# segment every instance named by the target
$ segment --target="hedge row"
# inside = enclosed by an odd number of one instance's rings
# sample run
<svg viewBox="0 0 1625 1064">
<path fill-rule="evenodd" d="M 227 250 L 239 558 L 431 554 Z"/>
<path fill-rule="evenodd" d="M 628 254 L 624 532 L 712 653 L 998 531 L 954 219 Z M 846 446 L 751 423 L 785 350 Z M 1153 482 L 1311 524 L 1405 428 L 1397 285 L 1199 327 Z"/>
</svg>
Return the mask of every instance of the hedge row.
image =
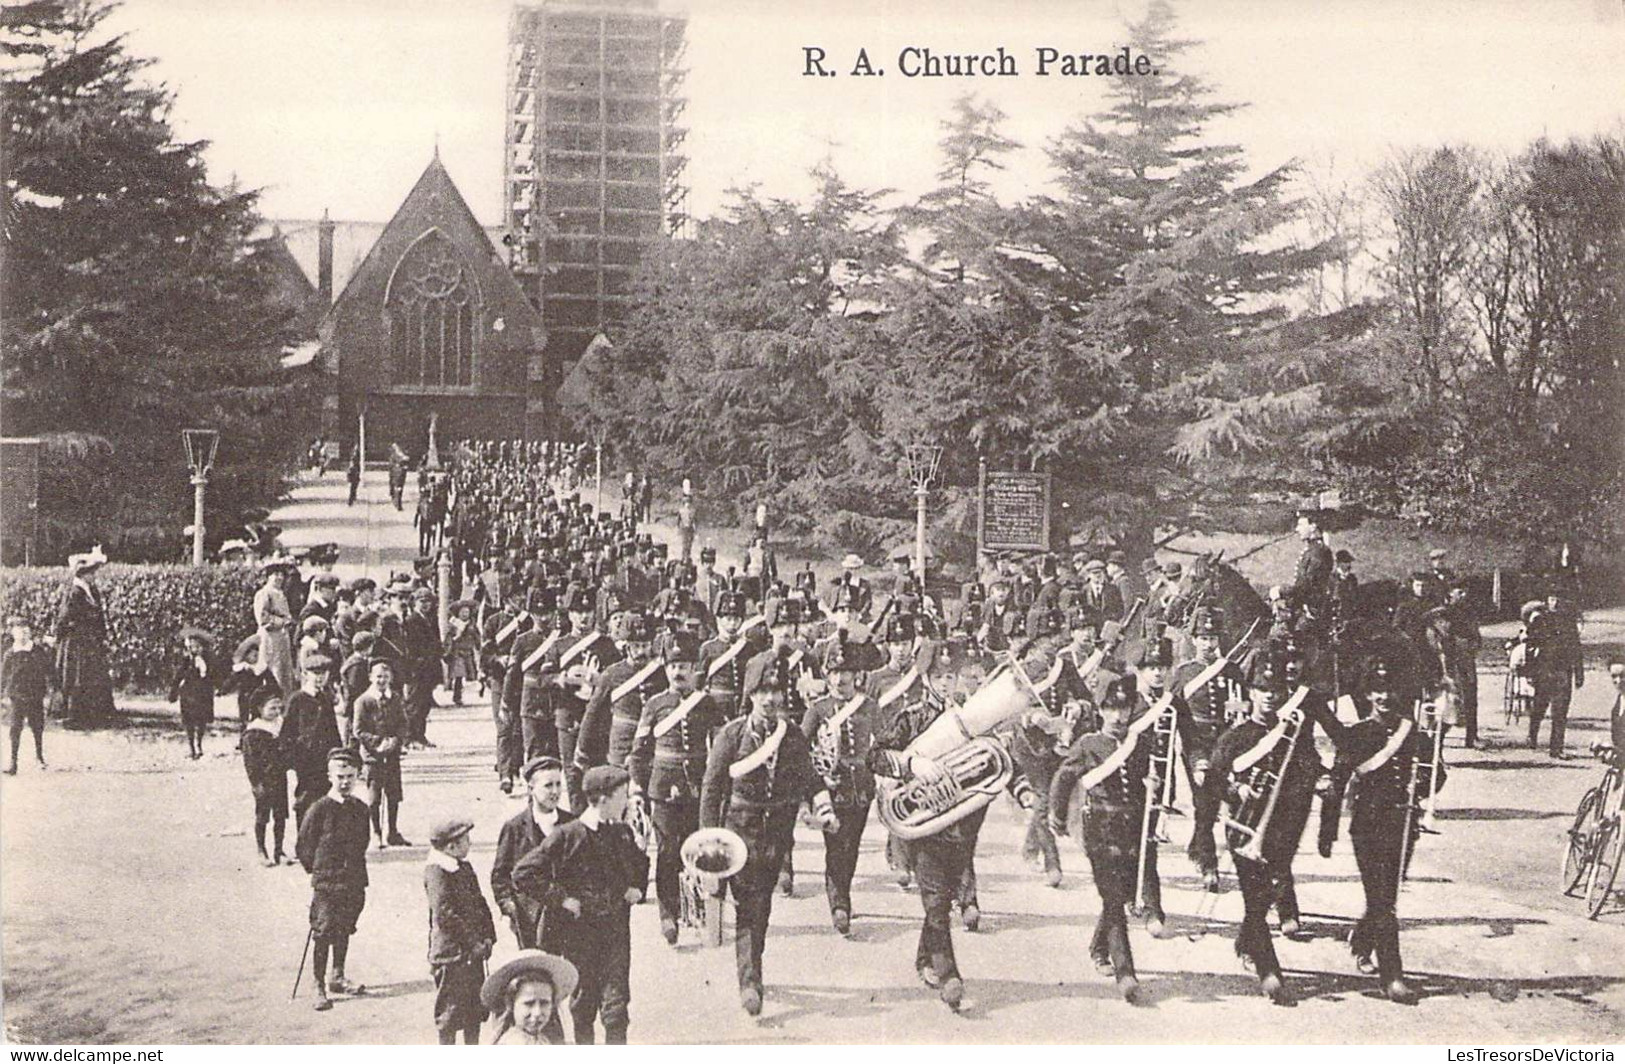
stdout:
<svg viewBox="0 0 1625 1064">
<path fill-rule="evenodd" d="M 217 651 L 228 655 L 242 639 L 255 632 L 251 602 L 261 582 L 256 569 L 241 567 L 109 564 L 94 576 L 106 609 L 109 629 L 108 661 L 115 689 L 138 693 L 162 692 L 185 655 L 178 634 L 186 626 L 197 626 L 215 634 Z M 31 621 L 38 635 L 52 633 L 71 578 L 63 568 L 13 568 L 0 570 L 0 611 L 5 617 L 20 615 Z"/>
</svg>

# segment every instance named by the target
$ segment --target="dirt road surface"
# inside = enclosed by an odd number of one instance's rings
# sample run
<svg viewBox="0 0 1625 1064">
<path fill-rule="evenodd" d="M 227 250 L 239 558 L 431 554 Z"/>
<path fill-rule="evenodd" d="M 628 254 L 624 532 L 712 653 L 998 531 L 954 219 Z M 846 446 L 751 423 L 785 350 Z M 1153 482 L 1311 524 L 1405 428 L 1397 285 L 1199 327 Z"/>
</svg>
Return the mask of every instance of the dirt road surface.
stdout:
<svg viewBox="0 0 1625 1064">
<path fill-rule="evenodd" d="M 633 1042 L 1449 1042 L 1453 1044 L 1619 1042 L 1625 1031 L 1625 898 L 1597 923 L 1556 889 L 1560 847 L 1570 810 L 1601 770 L 1593 760 L 1555 762 L 1520 747 L 1500 721 L 1500 677 L 1484 677 L 1487 751 L 1450 750 L 1451 780 L 1441 800 L 1440 835 L 1424 837 L 1401 907 L 1406 968 L 1424 996 L 1414 1009 L 1387 1003 L 1355 969 L 1340 938 L 1362 906 L 1359 882 L 1345 838 L 1331 861 L 1304 851 L 1294 867 L 1312 941 L 1276 943 L 1301 1002 L 1291 1011 L 1268 1005 L 1232 953 L 1242 902 L 1232 883 L 1209 921 L 1196 921 L 1197 883 L 1180 852 L 1164 855 L 1164 882 L 1176 936 L 1159 942 L 1137 928 L 1131 933 L 1146 1004 L 1130 1008 L 1092 970 L 1085 947 L 1099 908 L 1081 853 L 1065 843 L 1066 881 L 1054 891 L 1021 860 L 1019 815 L 1001 801 L 988 819 L 977 857 L 984 919 L 980 933 L 955 932 L 968 992 L 963 1014 L 951 1015 L 912 973 L 919 899 L 896 888 L 885 866 L 880 825 L 871 821 L 859 866 L 853 939 L 843 942 L 830 928 L 821 885 L 822 837 L 798 831 L 796 897 L 776 899 L 765 964 L 767 1003 L 758 1021 L 738 1008 L 731 949 L 669 948 L 660 938 L 652 902 L 633 910 Z M 209 740 L 209 757 L 189 762 L 177 726 L 165 721 L 117 732 L 48 734 L 49 772 L 6 777 L 0 787 L 0 879 L 7 1037 L 16 1041 L 86 1043 L 432 1043 L 422 845 L 368 854 L 372 883 L 348 972 L 371 990 L 322 1014 L 289 997 L 307 926 L 308 881 L 296 867 L 259 868 L 251 838 L 252 806 L 229 720 Z M 495 788 L 488 704 L 436 709 L 428 731 L 438 746 L 406 760 L 402 831 L 420 844 L 434 819 L 460 812 L 476 820 L 472 860 L 486 889 L 498 826 L 522 806 Z M 340 478 L 328 476 L 283 516 L 289 542 L 341 541 L 350 571 L 404 566 L 414 552 L 410 516 L 381 503 L 344 508 Z M 1597 671 L 1578 695 L 1570 749 L 1600 735 L 1608 704 L 1607 679 Z M 368 477 L 367 493 L 383 498 L 381 478 Z"/>
</svg>

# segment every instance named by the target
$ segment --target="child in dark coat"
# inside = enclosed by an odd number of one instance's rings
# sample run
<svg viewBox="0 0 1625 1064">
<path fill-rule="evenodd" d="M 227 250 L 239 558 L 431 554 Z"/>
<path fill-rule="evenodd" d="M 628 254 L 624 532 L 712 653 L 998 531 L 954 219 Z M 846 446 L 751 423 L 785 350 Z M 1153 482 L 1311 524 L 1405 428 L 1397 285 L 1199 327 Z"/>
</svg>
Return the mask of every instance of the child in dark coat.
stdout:
<svg viewBox="0 0 1625 1064">
<path fill-rule="evenodd" d="M 21 734 L 25 726 L 32 731 L 37 762 L 41 770 L 46 767 L 43 750 L 44 703 L 53 672 L 53 657 L 50 651 L 34 641 L 32 626 L 22 617 L 12 617 L 6 622 L 12 640 L 0 662 L 0 697 L 9 719 L 10 759 L 5 772 L 16 775 Z"/>
<path fill-rule="evenodd" d="M 214 703 L 219 676 L 217 667 L 211 655 L 207 633 L 195 628 L 187 628 L 181 633 L 187 657 L 177 670 L 170 686 L 169 701 L 178 701 L 182 723 L 186 733 L 191 759 L 200 759 L 203 755 L 202 741 L 208 726 L 214 719 Z"/>
<path fill-rule="evenodd" d="M 486 1015 L 481 999 L 485 961 L 490 957 L 496 936 L 492 914 L 471 864 L 467 860 L 473 821 L 455 817 L 434 827 L 424 878 L 429 907 L 428 958 L 436 988 L 434 1018 L 440 1044 L 455 1044 L 459 1030 L 466 1045 L 478 1045 L 481 1025 Z"/>
<path fill-rule="evenodd" d="M 299 825 L 296 850 L 300 863 L 310 875 L 313 894 L 309 913 L 311 940 L 314 944 L 312 962 L 317 994 L 315 1009 L 322 1012 L 333 1007 L 328 993 L 362 994 L 365 988 L 348 980 L 345 975 L 349 941 L 364 906 L 368 877 L 366 865 L 370 815 L 368 804 L 351 795 L 360 774 L 360 757 L 353 752 L 342 748 L 330 752 L 327 768 L 332 790 L 312 805 Z M 331 981 L 327 980 L 329 956 L 333 965 Z"/>
<path fill-rule="evenodd" d="M 255 837 L 258 853 L 265 866 L 272 867 L 284 862 L 284 842 L 288 809 L 287 777 L 289 763 L 281 733 L 284 700 L 278 692 L 266 692 L 255 705 L 255 715 L 245 727 L 241 748 L 245 770 L 249 779 L 255 803 Z M 265 830 L 268 822 L 273 825 L 274 849 L 272 856 L 267 856 L 265 845 Z"/>
</svg>

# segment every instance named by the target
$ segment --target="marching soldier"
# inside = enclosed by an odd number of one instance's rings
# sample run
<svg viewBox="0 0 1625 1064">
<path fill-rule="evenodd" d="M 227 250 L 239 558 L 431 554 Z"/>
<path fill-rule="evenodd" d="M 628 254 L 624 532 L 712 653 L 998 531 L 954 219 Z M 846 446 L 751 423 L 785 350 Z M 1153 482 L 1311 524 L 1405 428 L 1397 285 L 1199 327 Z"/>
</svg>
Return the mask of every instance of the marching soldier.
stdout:
<svg viewBox="0 0 1625 1064">
<path fill-rule="evenodd" d="M 1085 796 L 1082 839 L 1102 908 L 1089 948 L 1090 956 L 1099 974 L 1115 979 L 1121 995 L 1132 1004 L 1138 1001 L 1139 987 L 1129 941 L 1126 911 L 1135 898 L 1145 805 L 1150 798 L 1152 743 L 1129 729 L 1129 718 L 1139 700 L 1135 678 L 1128 676 L 1113 680 L 1103 691 L 1100 706 L 1102 731 L 1081 736 L 1073 745 L 1054 775 L 1049 802 L 1050 830 L 1063 835 L 1074 794 L 1081 789 Z"/>
<path fill-rule="evenodd" d="M 588 699 L 597 685 L 603 671 L 622 659 L 622 651 L 611 637 L 595 627 L 590 594 L 582 587 L 572 591 L 567 589 L 564 602 L 569 627 L 543 658 L 544 679 L 553 689 L 554 718 L 558 739 L 560 760 L 566 764 L 567 795 L 571 808 L 580 809 L 580 770 L 576 768 L 576 753 Z"/>
<path fill-rule="evenodd" d="M 558 756 L 559 747 L 552 695 L 544 665 L 544 658 L 560 639 L 560 634 L 551 625 L 537 623 L 525 628 L 512 638 L 512 662 L 508 670 L 508 683 L 518 686 L 517 720 L 511 720 L 510 726 L 517 726 L 520 733 L 520 763 L 542 756 Z M 539 618 L 551 610 L 550 592 L 544 587 L 530 591 L 526 604 L 526 615 Z"/>
<path fill-rule="evenodd" d="M 1301 726 L 1301 713 L 1279 722 L 1276 714 L 1286 700 L 1286 680 L 1283 666 L 1271 653 L 1257 657 L 1248 683 L 1252 694 L 1251 715 L 1224 732 L 1214 749 L 1206 784 L 1213 793 L 1209 805 L 1225 804 L 1229 809 L 1227 836 L 1244 901 L 1245 913 L 1235 946 L 1238 956 L 1259 977 L 1261 990 L 1276 1004 L 1288 1005 L 1294 999 L 1284 982 L 1267 923 L 1268 912 L 1275 894 L 1272 869 L 1278 862 L 1289 862 L 1297 840 L 1286 838 L 1287 832 L 1269 832 L 1261 811 L 1270 808 L 1270 789 L 1289 787 L 1289 776 L 1298 771 L 1297 747 L 1290 747 L 1294 756 L 1288 761 L 1288 731 Z"/>
<path fill-rule="evenodd" d="M 730 717 L 738 715 L 741 708 L 741 692 L 745 666 L 750 655 L 747 639 L 740 632 L 745 606 L 742 594 L 726 588 L 718 596 L 716 614 L 717 634 L 700 645 L 698 667 L 700 682 L 723 713 Z"/>
<path fill-rule="evenodd" d="M 629 613 L 618 617 L 618 631 L 623 658 L 602 671 L 584 715 L 575 754 L 575 766 L 582 772 L 598 764 L 625 767 L 647 699 L 665 689 L 667 680 L 663 662 L 652 656 L 653 636 L 646 619 L 640 614 Z"/>
<path fill-rule="evenodd" d="M 701 794 L 708 746 L 714 732 L 729 718 L 725 710 L 697 685 L 698 641 L 688 632 L 671 633 L 661 646 L 669 688 L 645 700 L 637 726 L 629 763 L 633 784 L 633 801 L 648 801 L 657 848 L 655 880 L 661 930 L 668 944 L 677 945 L 680 904 L 681 845 L 699 827 Z"/>
<path fill-rule="evenodd" d="M 826 786 L 813 767 L 805 737 L 785 719 L 789 671 L 783 659 L 757 657 L 745 674 L 744 693 L 751 706 L 749 713 L 722 726 L 709 752 L 701 796 L 701 827 L 728 827 L 745 841 L 748 855 L 744 868 L 727 881 L 736 907 L 736 965 L 741 1004 L 750 1016 L 760 1015 L 763 995 L 762 962 L 773 897 L 780 866 L 791 845 L 799 805 L 810 800 L 824 827 L 838 827 Z"/>
<path fill-rule="evenodd" d="M 1404 873 L 1402 855 L 1415 835 L 1413 804 L 1427 798 L 1431 775 L 1412 771 L 1423 747 L 1413 720 L 1405 712 L 1398 679 L 1386 661 L 1374 659 L 1363 686 L 1372 715 L 1334 735 L 1337 751 L 1330 790 L 1323 804 L 1318 852 L 1329 858 L 1336 837 L 1340 801 L 1351 804 L 1350 833 L 1365 895 L 1365 910 L 1349 940 L 1360 972 L 1379 975 L 1386 996 L 1397 1003 L 1415 1004 L 1417 993 L 1404 981 L 1396 903 Z M 1442 785 L 1446 774 L 1442 765 L 1437 768 L 1437 784 Z"/>
<path fill-rule="evenodd" d="M 1149 724 L 1148 744 L 1153 748 L 1147 786 L 1156 785 L 1152 801 L 1159 801 L 1164 788 L 1163 767 L 1173 770 L 1164 743 L 1174 741 L 1180 721 L 1189 714 L 1179 690 L 1166 687 L 1173 665 L 1171 643 L 1159 639 L 1144 647 L 1135 663 L 1136 689 L 1139 700 L 1134 713 L 1136 726 L 1145 717 L 1173 714 L 1174 730 L 1163 739 L 1152 741 L 1160 732 L 1156 724 Z M 1140 860 L 1144 868 L 1144 903 L 1148 929 L 1154 937 L 1162 938 L 1167 920 L 1162 903 L 1156 838 L 1161 810 L 1154 810 L 1147 826 L 1146 838 Z"/>
<path fill-rule="evenodd" d="M 976 838 L 986 813 L 985 807 L 930 836 L 909 841 L 907 847 L 918 882 L 924 918 L 916 954 L 916 968 L 923 983 L 938 990 L 941 1001 L 957 1012 L 963 997 L 963 979 L 957 965 L 950 931 L 953 901 L 964 899 L 964 884 L 973 861 Z M 933 758 L 907 754 L 907 749 L 930 725 L 939 712 L 932 700 L 909 701 L 899 696 L 889 708 L 883 697 L 874 743 L 867 758 L 871 772 L 902 781 L 919 780 L 929 784 L 942 781 L 946 772 Z"/>
<path fill-rule="evenodd" d="M 812 751 L 813 763 L 820 770 L 831 797 L 838 824 L 825 830 L 825 888 L 833 925 L 841 935 L 849 935 L 852 906 L 851 888 L 869 808 L 875 793 L 873 776 L 866 761 L 873 739 L 874 700 L 859 688 L 867 660 L 863 644 L 852 643 L 840 632 L 823 665 L 831 684 L 830 691 L 810 705 L 800 725 Z"/>
<path fill-rule="evenodd" d="M 1196 657 L 1178 666 L 1170 684 L 1185 698 L 1189 712 L 1181 719 L 1182 760 L 1193 787 L 1194 819 L 1195 827 L 1187 853 L 1202 875 L 1206 889 L 1216 891 L 1219 885 L 1218 861 L 1213 829 L 1217 821 L 1217 790 L 1205 786 L 1216 742 L 1224 730 L 1239 720 L 1245 706 L 1245 688 L 1240 667 L 1231 661 L 1186 695 L 1186 688 L 1221 658 L 1221 641 L 1224 637 L 1222 612 L 1216 609 L 1198 610 L 1192 625 L 1192 639 Z"/>
<path fill-rule="evenodd" d="M 1052 660 L 1042 647 L 1035 647 L 1028 659 L 1040 668 L 1049 667 L 1046 676 L 1034 684 L 1041 702 L 1022 715 L 1012 733 L 1009 748 L 1018 770 L 1025 776 L 1034 794 L 1022 851 L 1024 856 L 1041 854 L 1047 885 L 1059 888 L 1063 875 L 1055 834 L 1049 828 L 1047 807 L 1050 784 L 1062 756 L 1071 745 L 1073 729 L 1084 710 L 1074 687 L 1067 680 L 1068 661 L 1057 653 Z M 1040 615 L 1041 624 L 1034 637 L 1057 637 L 1064 626 L 1064 615 L 1057 609 Z"/>
</svg>

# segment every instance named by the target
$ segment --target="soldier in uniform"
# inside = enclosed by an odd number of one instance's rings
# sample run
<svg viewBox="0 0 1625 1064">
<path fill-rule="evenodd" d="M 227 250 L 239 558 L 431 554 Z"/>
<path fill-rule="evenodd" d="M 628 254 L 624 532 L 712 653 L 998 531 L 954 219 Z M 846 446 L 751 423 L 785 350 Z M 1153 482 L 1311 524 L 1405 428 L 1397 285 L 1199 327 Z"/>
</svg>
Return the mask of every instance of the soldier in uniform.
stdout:
<svg viewBox="0 0 1625 1064">
<path fill-rule="evenodd" d="M 554 719 L 558 738 L 560 760 L 566 764 L 567 800 L 572 809 L 580 809 L 580 770 L 576 768 L 576 751 L 588 700 L 605 669 L 619 661 L 624 654 L 611 637 L 595 627 L 590 594 L 583 588 L 566 591 L 565 602 L 569 628 L 543 659 L 544 677 L 553 690 Z"/>
<path fill-rule="evenodd" d="M 1290 1005 L 1294 998 L 1284 981 L 1266 918 L 1275 895 L 1275 869 L 1289 864 L 1298 842 L 1289 831 L 1269 830 L 1260 839 L 1233 826 L 1239 822 L 1257 830 L 1262 824 L 1260 811 L 1267 806 L 1269 787 L 1291 788 L 1299 784 L 1292 778 L 1303 770 L 1299 754 L 1306 750 L 1313 757 L 1313 744 L 1294 746 L 1290 762 L 1287 757 L 1290 730 L 1301 725 L 1301 713 L 1281 722 L 1276 717 L 1287 696 L 1284 665 L 1271 653 L 1257 656 L 1248 683 L 1252 695 L 1251 716 L 1228 729 L 1215 744 L 1206 785 L 1213 793 L 1209 804 L 1224 803 L 1230 809 L 1227 836 L 1244 902 L 1244 916 L 1235 946 L 1238 956 L 1259 977 L 1261 990 L 1276 1004 Z M 1273 774 L 1274 780 L 1263 780 L 1263 773 Z"/>
<path fill-rule="evenodd" d="M 1175 735 L 1182 720 L 1188 716 L 1188 709 L 1178 691 L 1166 689 L 1173 666 L 1173 654 L 1170 642 L 1160 639 L 1145 645 L 1135 663 L 1136 689 L 1139 700 L 1134 713 L 1136 721 L 1153 710 L 1173 714 Z M 1155 937 L 1163 937 L 1166 919 L 1162 903 L 1158 867 L 1157 820 L 1163 813 L 1155 810 L 1149 824 L 1143 857 L 1144 871 L 1144 899 L 1147 927 Z M 1172 769 L 1164 743 L 1172 740 L 1155 739 L 1160 729 L 1151 724 L 1147 742 L 1152 748 L 1152 763 L 1147 777 L 1155 786 L 1154 793 L 1160 797 L 1163 791 L 1162 765 Z"/>
<path fill-rule="evenodd" d="M 1293 582 L 1283 590 L 1284 597 L 1300 619 L 1323 619 L 1327 613 L 1327 601 L 1330 595 L 1334 556 L 1326 542 L 1321 526 L 1321 516 L 1318 509 L 1304 508 L 1298 511 L 1296 530 L 1304 545 L 1295 569 Z"/>
<path fill-rule="evenodd" d="M 512 661 L 507 672 L 507 684 L 517 687 L 517 697 L 509 695 L 505 702 L 516 702 L 518 719 L 510 719 L 510 728 L 517 726 L 520 732 L 519 757 L 520 764 L 540 756 L 558 756 L 559 748 L 552 694 L 544 664 L 547 652 L 556 646 L 561 636 L 551 625 L 539 623 L 523 630 L 512 639 Z M 531 591 L 527 598 L 526 613 L 539 618 L 550 610 L 551 593 L 545 587 Z"/>
<path fill-rule="evenodd" d="M 701 644 L 699 651 L 698 666 L 700 681 L 720 710 L 729 718 L 738 715 L 741 709 L 740 693 L 748 653 L 746 640 L 739 634 L 744 615 L 745 603 L 742 594 L 726 588 L 718 594 L 716 612 L 717 635 Z"/>
<path fill-rule="evenodd" d="M 747 715 L 728 722 L 718 732 L 709 753 L 701 794 L 701 827 L 727 827 L 746 841 L 747 859 L 744 868 L 726 882 L 736 902 L 736 965 L 741 1004 L 750 1016 L 760 1015 L 763 992 L 762 962 L 775 885 L 781 864 L 792 843 L 798 808 L 805 801 L 811 801 L 823 827 L 838 826 L 825 783 L 813 767 L 805 736 L 785 718 L 789 672 L 785 658 L 754 658 L 744 678 L 744 694 L 752 707 Z"/>
<path fill-rule="evenodd" d="M 1196 657 L 1176 667 L 1170 686 L 1185 698 L 1189 712 L 1181 720 L 1180 732 L 1182 759 L 1193 787 L 1194 821 L 1195 826 L 1187 854 L 1201 873 L 1207 890 L 1216 891 L 1219 885 L 1218 862 L 1214 831 L 1217 821 L 1217 791 L 1204 785 L 1212 762 L 1214 746 L 1223 731 L 1239 719 L 1245 704 L 1245 685 L 1240 666 L 1230 662 L 1187 695 L 1184 690 L 1222 657 L 1223 613 L 1216 609 L 1199 610 L 1192 622 L 1192 639 Z"/>
<path fill-rule="evenodd" d="M 863 833 L 875 792 L 873 777 L 866 760 L 873 741 L 874 699 L 860 689 L 859 681 L 867 665 L 866 645 L 851 642 L 840 632 L 823 663 L 831 685 L 828 692 L 809 706 L 800 724 L 831 797 L 839 824 L 825 831 L 825 888 L 833 925 L 840 934 L 849 935 L 852 906 L 851 889 Z"/>
<path fill-rule="evenodd" d="M 622 659 L 606 668 L 599 677 L 583 717 L 574 760 L 577 769 L 583 772 L 597 764 L 608 764 L 624 768 L 631 750 L 645 701 L 666 688 L 667 680 L 663 663 L 652 655 L 654 634 L 643 614 L 630 613 L 619 616 L 617 625 Z"/>
<path fill-rule="evenodd" d="M 681 845 L 699 826 L 701 793 L 708 746 L 713 734 L 728 718 L 727 712 L 702 689 L 697 690 L 698 640 L 688 632 L 670 633 L 661 645 L 669 687 L 644 701 L 628 763 L 632 775 L 633 801 L 648 801 L 657 848 L 655 880 L 661 930 L 669 945 L 677 943 L 680 902 Z"/>
<path fill-rule="evenodd" d="M 1048 824 L 1048 797 L 1051 781 L 1062 756 L 1071 744 L 1071 731 L 1083 711 L 1074 687 L 1065 681 L 1068 662 L 1057 653 L 1051 657 L 1042 646 L 1035 646 L 1028 659 L 1040 668 L 1049 666 L 1047 675 L 1033 685 L 1040 695 L 1041 703 L 1022 714 L 1011 734 L 1009 749 L 1016 766 L 1032 789 L 1033 800 L 1022 850 L 1024 857 L 1041 855 L 1047 885 L 1059 888 L 1063 877 L 1059 848 Z M 1031 633 L 1034 637 L 1055 639 L 1066 626 L 1065 615 L 1059 609 L 1039 614 L 1039 628 Z"/>
<path fill-rule="evenodd" d="M 1086 798 L 1083 814 L 1083 843 L 1102 911 L 1088 948 L 1098 973 L 1115 979 L 1123 998 L 1133 1004 L 1138 999 L 1139 987 L 1129 942 L 1126 910 L 1134 901 L 1140 849 L 1152 744 L 1142 735 L 1129 733 L 1128 721 L 1138 700 L 1136 680 L 1131 676 L 1115 679 L 1103 690 L 1100 705 L 1102 729 L 1077 739 L 1054 774 L 1049 801 L 1050 828 L 1059 835 L 1065 832 L 1070 804 L 1081 782 Z"/>
<path fill-rule="evenodd" d="M 907 847 L 918 881 L 924 918 L 916 954 L 916 968 L 923 983 L 938 990 L 941 1001 L 957 1012 L 963 997 L 963 980 L 956 963 L 951 932 L 952 904 L 959 899 L 969 920 L 972 906 L 965 904 L 966 881 L 973 862 L 975 843 L 986 812 L 985 807 L 928 837 L 909 841 Z M 899 696 L 889 705 L 881 704 L 874 742 L 867 759 L 871 772 L 901 781 L 919 780 L 933 784 L 943 778 L 945 769 L 932 758 L 906 753 L 908 746 L 928 728 L 939 712 L 934 699 L 911 701 Z"/>
<path fill-rule="evenodd" d="M 1379 975 L 1386 997 L 1401 1004 L 1415 1004 L 1418 995 L 1404 980 L 1396 902 L 1403 875 L 1401 864 L 1408 829 L 1414 842 L 1416 828 L 1410 807 L 1426 797 L 1431 774 L 1412 772 L 1416 759 L 1423 754 L 1421 739 L 1399 693 L 1398 677 L 1386 661 L 1372 660 L 1363 687 L 1372 715 L 1334 735 L 1337 751 L 1330 790 L 1323 804 L 1318 851 L 1329 858 L 1336 838 L 1340 802 L 1346 799 L 1351 805 L 1350 834 L 1365 896 L 1365 910 L 1349 940 L 1360 972 Z M 1439 765 L 1436 782 L 1442 786 L 1446 771 Z M 1417 793 L 1410 793 L 1412 774 L 1417 777 Z"/>
</svg>

